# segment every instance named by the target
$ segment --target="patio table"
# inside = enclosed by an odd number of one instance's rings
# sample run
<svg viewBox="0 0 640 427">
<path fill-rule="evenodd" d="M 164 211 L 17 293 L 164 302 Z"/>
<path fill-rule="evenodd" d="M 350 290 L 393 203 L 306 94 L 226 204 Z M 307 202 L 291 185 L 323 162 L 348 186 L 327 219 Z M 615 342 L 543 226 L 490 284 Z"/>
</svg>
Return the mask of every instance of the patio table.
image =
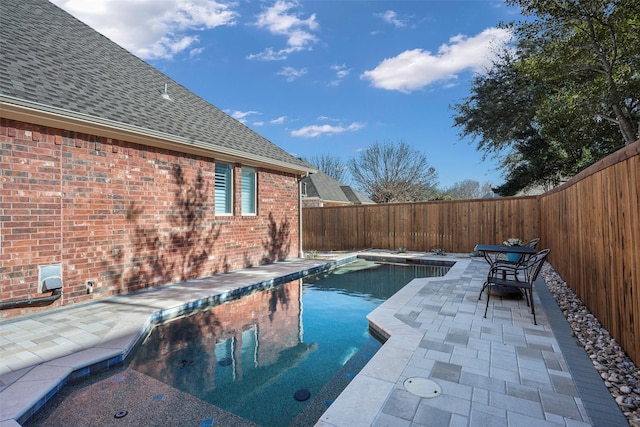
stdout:
<svg viewBox="0 0 640 427">
<path fill-rule="evenodd" d="M 477 252 L 481 252 L 484 258 L 489 265 L 489 271 L 488 275 L 491 273 L 494 263 L 498 260 L 498 256 L 502 254 L 513 253 L 524 255 L 532 255 L 536 253 L 536 250 L 528 246 L 512 246 L 485 244 L 477 244 L 474 249 Z M 502 288 L 499 289 L 497 286 L 492 286 L 490 290 L 494 295 L 503 296 L 520 296 L 521 292 L 517 289 L 510 289 L 506 290 Z M 481 298 L 482 293 L 488 284 L 488 277 L 483 286 L 478 299 Z M 512 263 L 517 266 L 520 262 L 519 261 Z M 500 259 L 500 262 L 508 262 L 508 261 Z"/>
</svg>

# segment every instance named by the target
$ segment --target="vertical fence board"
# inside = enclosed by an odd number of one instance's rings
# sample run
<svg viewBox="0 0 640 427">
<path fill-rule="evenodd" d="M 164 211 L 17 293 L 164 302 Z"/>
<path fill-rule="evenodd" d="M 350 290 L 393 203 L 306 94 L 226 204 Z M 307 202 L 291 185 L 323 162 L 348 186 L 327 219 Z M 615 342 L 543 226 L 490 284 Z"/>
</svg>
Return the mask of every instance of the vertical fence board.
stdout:
<svg viewBox="0 0 640 427">
<path fill-rule="evenodd" d="M 628 193 L 630 201 L 625 224 L 625 239 L 623 243 L 624 254 L 623 273 L 623 284 L 627 307 L 625 311 L 631 318 L 626 322 L 629 326 L 624 335 L 628 337 L 628 341 L 623 344 L 628 353 L 640 356 L 640 268 L 638 268 L 640 255 L 640 155 L 627 160 L 627 173 L 629 185 Z"/>
</svg>

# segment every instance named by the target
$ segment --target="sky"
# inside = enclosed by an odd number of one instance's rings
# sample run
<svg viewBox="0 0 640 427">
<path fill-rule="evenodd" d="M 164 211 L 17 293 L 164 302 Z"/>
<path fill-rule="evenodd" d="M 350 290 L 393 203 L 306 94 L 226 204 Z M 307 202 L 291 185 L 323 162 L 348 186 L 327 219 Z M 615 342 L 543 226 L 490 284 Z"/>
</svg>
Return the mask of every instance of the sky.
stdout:
<svg viewBox="0 0 640 427">
<path fill-rule="evenodd" d="M 426 156 L 429 165 L 437 170 L 439 188 L 445 189 L 465 179 L 498 185 L 503 182 L 495 159 L 485 159 L 472 140 L 460 138 L 459 129 L 453 126 L 454 106 L 468 97 L 473 76 L 489 67 L 495 49 L 509 42 L 511 35 L 497 24 L 520 19 L 519 11 L 501 1 L 359 0 L 272 1 L 242 0 L 51 0 L 57 5 L 296 157 L 336 156 L 346 163 L 373 144 L 403 141 Z"/>
</svg>

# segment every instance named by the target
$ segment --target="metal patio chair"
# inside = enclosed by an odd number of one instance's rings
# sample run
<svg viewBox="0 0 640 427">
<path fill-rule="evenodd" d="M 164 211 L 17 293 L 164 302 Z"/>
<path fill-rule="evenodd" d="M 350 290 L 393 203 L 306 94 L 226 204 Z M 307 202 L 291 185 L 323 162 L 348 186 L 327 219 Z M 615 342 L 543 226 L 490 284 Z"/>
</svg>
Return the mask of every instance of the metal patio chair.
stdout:
<svg viewBox="0 0 640 427">
<path fill-rule="evenodd" d="M 517 271 L 519 266 L 525 263 L 530 255 L 522 255 L 518 261 L 511 261 L 503 257 L 496 259 L 492 266 L 496 274 L 501 274 L 503 278 L 508 274 L 512 275 Z M 529 248 L 535 249 L 541 239 L 539 238 L 535 238 L 528 241 L 524 246 L 531 247 Z"/>
<path fill-rule="evenodd" d="M 505 254 L 497 254 L 494 259 L 489 262 L 489 258 L 485 257 L 490 265 L 490 269 L 489 274 L 500 274 L 504 279 L 509 274 L 513 275 L 518 271 L 517 268 L 526 261 L 529 255 L 522 255 L 518 261 L 511 261 L 506 258 Z M 535 249 L 541 238 L 535 238 L 530 240 L 523 246 L 527 246 L 533 249 Z M 481 298 L 483 293 L 488 285 L 488 280 L 485 280 L 478 297 L 479 301 Z"/>
<path fill-rule="evenodd" d="M 545 261 L 550 249 L 545 249 L 529 257 L 524 261 L 517 265 L 512 267 L 510 274 L 514 278 L 507 278 L 504 266 L 492 266 L 487 279 L 489 289 L 487 293 L 487 299 L 484 317 L 486 318 L 490 299 L 492 294 L 490 287 L 494 286 L 506 288 L 517 288 L 522 292 L 530 309 L 533 316 L 534 325 L 537 324 L 533 299 L 533 289 L 534 283 L 538 276 Z"/>
</svg>

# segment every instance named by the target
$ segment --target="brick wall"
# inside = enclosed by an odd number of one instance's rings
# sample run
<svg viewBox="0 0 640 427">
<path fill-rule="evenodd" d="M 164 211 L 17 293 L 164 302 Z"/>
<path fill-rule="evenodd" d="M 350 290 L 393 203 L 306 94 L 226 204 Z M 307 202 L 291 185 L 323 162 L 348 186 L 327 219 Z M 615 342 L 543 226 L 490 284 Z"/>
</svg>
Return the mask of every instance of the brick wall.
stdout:
<svg viewBox="0 0 640 427">
<path fill-rule="evenodd" d="M 38 293 L 38 265 L 62 264 L 63 296 L 49 307 L 2 310 L 0 316 L 6 317 L 154 286 L 266 263 L 297 256 L 299 236 L 298 186 L 295 175 L 258 168 L 258 215 L 243 216 L 240 211 L 240 164 L 234 165 L 235 173 L 234 216 L 214 216 L 214 168 L 215 160 L 142 145 L 0 119 L 1 208 L 0 301 L 49 295 Z M 86 281 L 94 282 L 93 293 L 87 291 Z"/>
</svg>

